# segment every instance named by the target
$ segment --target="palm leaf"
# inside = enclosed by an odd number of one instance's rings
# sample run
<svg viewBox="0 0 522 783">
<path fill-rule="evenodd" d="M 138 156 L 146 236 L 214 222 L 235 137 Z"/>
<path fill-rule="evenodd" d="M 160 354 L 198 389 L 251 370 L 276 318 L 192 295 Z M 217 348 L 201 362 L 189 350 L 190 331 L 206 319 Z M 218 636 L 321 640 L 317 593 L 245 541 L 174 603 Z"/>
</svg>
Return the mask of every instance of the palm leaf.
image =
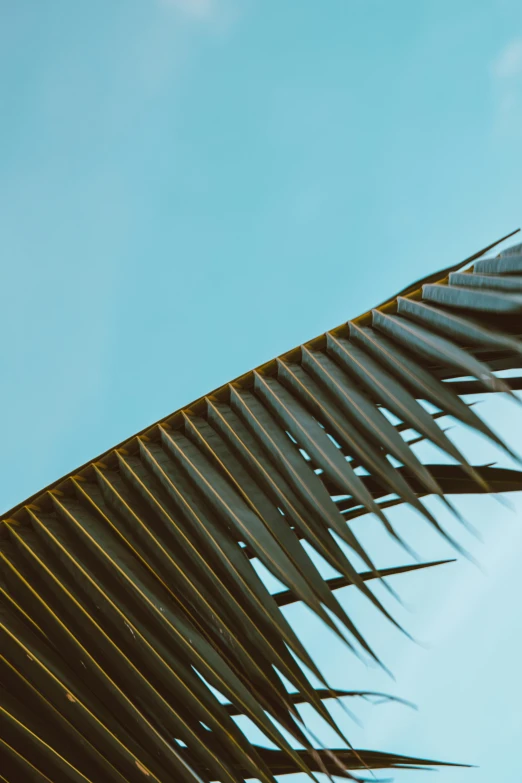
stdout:
<svg viewBox="0 0 522 783">
<path fill-rule="evenodd" d="M 438 761 L 388 753 L 364 750 L 356 750 L 337 749 L 330 751 L 299 751 L 299 758 L 305 762 L 309 769 L 318 772 L 328 771 L 331 775 L 361 781 L 360 777 L 352 775 L 351 771 L 382 769 L 429 769 L 440 765 Z M 291 774 L 299 771 L 296 765 L 286 760 L 281 752 L 265 748 L 258 747 L 257 751 L 269 767 L 277 775 Z M 446 765 L 446 766 L 461 767 L 467 765 L 457 764 Z M 200 768 L 201 774 L 205 774 L 205 770 Z M 245 770 L 239 770 L 241 774 L 245 775 Z M 197 766 L 191 758 L 192 765 Z"/>
<path fill-rule="evenodd" d="M 378 578 L 383 578 L 421 569 L 429 568 L 454 562 L 456 560 L 444 560 L 425 563 L 420 563 L 388 568 L 379 570 L 379 576 L 372 571 L 360 573 L 359 576 L 363 581 L 369 581 Z M 298 600 L 291 590 L 286 590 L 274 594 L 274 598 L 278 606 L 284 606 L 295 602 Z M 334 577 L 326 580 L 326 584 L 330 590 L 336 590 L 346 586 L 354 585 L 344 577 Z"/>
<path fill-rule="evenodd" d="M 465 394 L 520 389 L 522 378 L 500 379 L 496 370 L 521 367 L 522 246 L 492 259 L 480 260 L 463 273 L 459 264 L 428 277 L 377 308 L 273 360 L 164 419 L 62 479 L 5 514 L 0 529 L 2 779 L 10 781 L 188 781 L 240 781 L 250 777 L 271 783 L 276 775 L 300 771 L 352 777 L 352 770 L 435 766 L 438 762 L 352 748 L 324 704 L 324 699 L 373 694 L 332 688 L 280 608 L 301 600 L 357 654 L 379 659 L 334 594 L 339 587 L 353 586 L 386 618 L 395 622 L 370 588 L 369 581 L 440 564 L 427 563 L 379 569 L 348 523 L 358 515 L 375 514 L 391 535 L 398 537 L 386 513 L 391 506 L 405 502 L 448 537 L 422 501 L 425 496 L 522 490 L 521 471 L 471 464 L 438 425 L 441 416 L 451 416 L 513 453 L 460 397 Z M 317 750 L 296 706 L 309 703 L 330 725 L 349 748 Z M 425 464 L 411 447 L 420 440 L 429 440 L 446 454 L 448 464 Z M 247 715 L 276 749 L 254 746 L 232 718 Z M 257 560 L 285 586 L 272 596 L 256 569 Z M 309 548 L 321 554 L 339 576 L 323 579 Z M 348 552 L 357 553 L 369 570 L 358 574 Z M 429 415 L 419 399 L 437 405 L 437 412 Z M 318 677 L 320 688 L 312 688 L 306 669 Z M 391 424 L 387 411 L 400 420 Z"/>
</svg>

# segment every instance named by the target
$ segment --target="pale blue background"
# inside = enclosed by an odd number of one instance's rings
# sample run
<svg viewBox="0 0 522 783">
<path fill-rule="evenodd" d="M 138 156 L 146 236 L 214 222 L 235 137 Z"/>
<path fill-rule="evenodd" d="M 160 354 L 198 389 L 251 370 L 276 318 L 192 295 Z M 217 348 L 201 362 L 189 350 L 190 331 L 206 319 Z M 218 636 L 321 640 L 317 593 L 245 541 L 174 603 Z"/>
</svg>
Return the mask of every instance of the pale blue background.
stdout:
<svg viewBox="0 0 522 783">
<path fill-rule="evenodd" d="M 1 443 L 2 510 L 171 411 L 280 352 L 372 306 L 412 280 L 469 255 L 522 223 L 522 5 L 516 0 L 178 0 L 0 0 L 0 245 L 2 262 Z M 335 686 L 386 688 L 420 704 L 420 713 L 389 705 L 357 710 L 365 728 L 344 723 L 355 745 L 475 762 L 480 769 L 440 771 L 440 783 L 486 783 L 520 778 L 522 597 L 520 499 L 514 498 L 515 514 L 491 500 L 464 499 L 458 505 L 483 533 L 483 546 L 464 534 L 460 538 L 482 563 L 484 573 L 464 562 L 393 581 L 411 610 L 396 613 L 424 646 L 415 645 L 389 628 L 347 589 L 343 598 L 395 674 L 397 682 L 359 664 L 297 607 L 289 609 Z M 412 514 L 400 509 L 394 513 L 426 559 L 452 555 Z M 520 414 L 505 400 L 488 400 L 479 410 L 518 446 L 521 440 Z M 408 557 L 382 541 L 375 524 L 361 521 L 355 528 L 383 566 L 406 562 Z M 479 462 L 499 457 L 464 434 L 458 439 Z M 399 780 L 428 779 L 429 773 L 396 773 Z"/>
</svg>

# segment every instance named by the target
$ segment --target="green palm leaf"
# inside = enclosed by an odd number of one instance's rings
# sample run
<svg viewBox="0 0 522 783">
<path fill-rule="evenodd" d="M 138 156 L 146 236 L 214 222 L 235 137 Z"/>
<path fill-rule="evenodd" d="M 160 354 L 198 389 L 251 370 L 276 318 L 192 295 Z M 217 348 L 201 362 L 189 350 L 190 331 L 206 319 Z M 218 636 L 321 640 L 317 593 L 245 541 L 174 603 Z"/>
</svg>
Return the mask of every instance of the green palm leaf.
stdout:
<svg viewBox="0 0 522 783">
<path fill-rule="evenodd" d="M 522 490 L 522 471 L 470 464 L 437 422 L 450 415 L 515 455 L 460 397 L 478 391 L 509 391 L 521 388 L 521 378 L 499 379 L 497 370 L 521 367 L 522 245 L 491 259 L 480 260 L 463 273 L 456 264 L 411 286 L 383 305 L 254 370 L 133 437 L 6 513 L 0 528 L 1 720 L 2 781 L 72 781 L 241 781 L 248 777 L 271 783 L 276 775 L 301 771 L 351 777 L 355 770 L 432 767 L 439 762 L 352 748 L 323 702 L 327 699 L 384 694 L 335 689 L 313 660 L 281 608 L 300 600 L 357 654 L 379 659 L 334 594 L 340 587 L 353 586 L 386 618 L 395 622 L 368 584 L 371 580 L 442 564 L 448 560 L 380 569 L 349 525 L 356 516 L 373 513 L 396 539 L 386 509 L 405 502 L 448 538 L 422 500 L 425 496 Z M 317 749 L 296 705 L 309 703 L 329 724 L 349 748 Z M 426 439 L 445 452 L 449 464 L 425 464 L 411 446 Z M 233 718 L 247 716 L 276 748 L 254 746 Z M 285 589 L 272 596 L 255 568 L 259 561 Z M 318 552 L 339 575 L 325 580 L 310 552 Z M 359 556 L 369 569 L 359 574 L 347 552 Z M 428 414 L 423 399 L 437 406 L 436 414 Z M 320 688 L 311 686 L 309 671 L 319 680 Z"/>
</svg>

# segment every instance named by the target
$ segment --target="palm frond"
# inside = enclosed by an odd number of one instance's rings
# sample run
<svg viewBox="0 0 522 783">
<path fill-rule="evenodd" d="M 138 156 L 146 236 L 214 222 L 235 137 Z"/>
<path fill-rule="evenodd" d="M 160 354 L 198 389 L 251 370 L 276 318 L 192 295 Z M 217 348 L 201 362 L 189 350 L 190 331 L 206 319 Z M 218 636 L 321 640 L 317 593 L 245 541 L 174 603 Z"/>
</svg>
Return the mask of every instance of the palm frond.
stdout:
<svg viewBox="0 0 522 783">
<path fill-rule="evenodd" d="M 520 379 L 498 378 L 497 370 L 521 367 L 522 245 L 494 259 L 481 260 L 464 273 L 454 264 L 436 283 L 433 276 L 376 309 L 293 350 L 180 410 L 67 476 L 8 512 L 0 527 L 2 774 L 6 780 L 101 781 L 240 781 L 248 777 L 271 783 L 276 775 L 297 771 L 349 776 L 353 770 L 434 766 L 437 762 L 361 749 L 316 750 L 295 704 L 309 704 L 348 743 L 322 700 L 356 694 L 331 688 L 280 607 L 301 600 L 358 654 L 380 660 L 336 597 L 338 587 L 353 586 L 384 616 L 395 622 L 368 584 L 370 580 L 434 565 L 430 563 L 379 569 L 348 523 L 357 515 L 373 513 L 390 534 L 398 538 L 386 510 L 400 501 L 408 504 L 447 537 L 423 500 L 424 496 L 522 490 L 521 471 L 470 464 L 437 423 L 440 416 L 450 415 L 515 455 L 459 395 L 520 388 Z M 425 464 L 412 447 L 421 438 L 445 452 L 451 464 Z M 232 718 L 246 715 L 277 750 L 254 746 Z M 285 586 L 282 592 L 272 596 L 255 568 L 254 558 Z M 304 542 L 332 566 L 339 576 L 324 580 Z M 348 551 L 361 558 L 369 570 L 358 574 Z M 419 399 L 436 405 L 438 413 L 429 415 Z M 317 677 L 321 688 L 313 688 L 303 666 Z M 419 434 L 411 441 L 403 436 L 407 429 Z M 400 419 L 393 426 L 385 410 Z M 282 677 L 294 688 L 289 694 Z"/>
<path fill-rule="evenodd" d="M 412 564 L 402 566 L 387 568 L 380 568 L 378 574 L 372 571 L 359 573 L 360 580 L 369 581 L 378 578 L 383 578 L 421 569 L 429 568 L 454 562 L 456 562 L 454 558 L 446 560 Z M 291 590 L 286 590 L 274 593 L 274 598 L 278 606 L 284 606 L 293 603 L 297 600 Z M 348 586 L 354 586 L 352 582 L 341 576 L 342 577 L 335 577 L 325 580 L 330 590 L 336 590 Z"/>
</svg>

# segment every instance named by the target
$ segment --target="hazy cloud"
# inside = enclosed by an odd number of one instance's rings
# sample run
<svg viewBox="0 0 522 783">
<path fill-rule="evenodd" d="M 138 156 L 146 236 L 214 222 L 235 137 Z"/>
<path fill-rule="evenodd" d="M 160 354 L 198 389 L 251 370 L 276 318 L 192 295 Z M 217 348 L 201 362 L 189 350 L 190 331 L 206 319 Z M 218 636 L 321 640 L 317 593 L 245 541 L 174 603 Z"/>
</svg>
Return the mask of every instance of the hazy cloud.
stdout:
<svg viewBox="0 0 522 783">
<path fill-rule="evenodd" d="M 216 4 L 215 0 L 160 0 L 161 5 L 175 9 L 187 16 L 196 20 L 207 20 L 213 15 L 216 9 Z"/>
<path fill-rule="evenodd" d="M 228 35 L 251 5 L 251 0 L 157 0 L 160 7 L 170 12 L 179 19 L 184 19 L 186 23 L 203 27 L 217 37 Z"/>
<path fill-rule="evenodd" d="M 499 79 L 509 79 L 518 77 L 522 75 L 522 36 L 509 42 L 500 53 L 493 64 L 493 75 Z"/>
<path fill-rule="evenodd" d="M 518 133 L 522 123 L 522 35 L 508 42 L 493 61 L 491 65 L 491 71 L 493 82 L 493 94 L 496 106 L 495 115 L 495 123 L 496 131 L 503 135 L 514 132 Z"/>
</svg>

